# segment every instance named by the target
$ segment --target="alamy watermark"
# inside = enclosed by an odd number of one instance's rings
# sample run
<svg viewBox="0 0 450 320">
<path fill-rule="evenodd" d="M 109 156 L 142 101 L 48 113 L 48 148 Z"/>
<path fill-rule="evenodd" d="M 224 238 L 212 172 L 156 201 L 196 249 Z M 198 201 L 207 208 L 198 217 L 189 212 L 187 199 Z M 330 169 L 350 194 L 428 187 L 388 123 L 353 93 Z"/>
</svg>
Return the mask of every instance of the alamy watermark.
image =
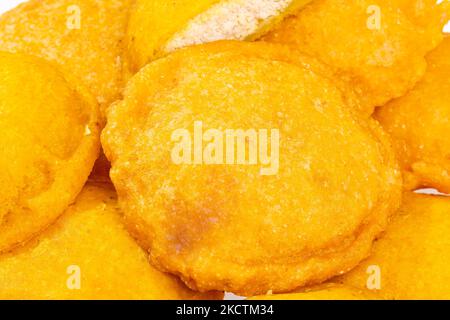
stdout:
<svg viewBox="0 0 450 320">
<path fill-rule="evenodd" d="M 66 25 L 67 29 L 72 30 L 77 30 L 81 29 L 81 8 L 77 5 L 69 5 L 66 10 L 67 14 Z"/>
<path fill-rule="evenodd" d="M 193 133 L 186 129 L 180 129 L 174 130 L 171 136 L 171 140 L 174 144 L 171 153 L 171 158 L 174 163 L 179 165 L 183 164 L 192 165 L 239 165 L 260 166 L 260 174 L 265 176 L 276 175 L 279 170 L 279 161 L 280 133 L 278 129 L 224 129 L 226 130 L 213 129 L 203 130 L 203 121 L 195 121 L 193 127 Z"/>
<path fill-rule="evenodd" d="M 66 282 L 66 285 L 69 290 L 80 290 L 81 288 L 81 268 L 77 265 L 69 265 L 66 270 L 66 272 L 68 275 Z"/>
</svg>

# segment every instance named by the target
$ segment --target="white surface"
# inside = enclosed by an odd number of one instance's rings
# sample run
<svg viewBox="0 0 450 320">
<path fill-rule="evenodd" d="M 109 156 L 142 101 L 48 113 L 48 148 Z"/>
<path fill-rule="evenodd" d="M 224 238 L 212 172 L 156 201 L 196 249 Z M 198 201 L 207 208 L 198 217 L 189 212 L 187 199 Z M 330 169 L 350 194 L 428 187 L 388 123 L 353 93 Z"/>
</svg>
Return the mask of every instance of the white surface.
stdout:
<svg viewBox="0 0 450 320">
<path fill-rule="evenodd" d="M 26 0 L 1 0 L 0 7 L 0 13 L 2 13 L 9 10 L 10 9 L 14 8 L 17 5 L 23 2 L 26 2 Z"/>
</svg>

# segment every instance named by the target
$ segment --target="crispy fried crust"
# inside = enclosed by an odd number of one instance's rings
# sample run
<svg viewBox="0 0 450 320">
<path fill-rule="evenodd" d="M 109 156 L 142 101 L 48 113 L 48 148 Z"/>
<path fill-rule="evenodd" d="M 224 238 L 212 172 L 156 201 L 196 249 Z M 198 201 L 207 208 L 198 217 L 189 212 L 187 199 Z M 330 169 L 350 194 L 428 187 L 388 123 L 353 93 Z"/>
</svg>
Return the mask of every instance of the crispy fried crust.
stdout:
<svg viewBox="0 0 450 320">
<path fill-rule="evenodd" d="M 0 112 L 2 116 L 0 122 L 1 131 L 0 166 L 0 252 L 21 244 L 55 220 L 69 205 L 80 191 L 87 178 L 98 155 L 100 145 L 99 110 L 94 98 L 82 87 L 75 85 L 51 65 L 40 59 L 25 55 L 0 52 Z"/>
<path fill-rule="evenodd" d="M 285 20 L 280 26 L 263 38 L 266 41 L 289 44 L 302 50 L 318 58 L 336 70 L 335 74 L 349 83 L 359 97 L 363 114 L 370 115 L 376 106 L 381 106 L 392 99 L 402 96 L 420 80 L 426 69 L 425 55 L 442 41 L 442 28 L 450 17 L 448 7 L 443 5 L 437 6 L 435 0 L 391 0 L 387 1 L 383 0 L 317 0 L 308 5 L 296 15 Z"/>
<path fill-rule="evenodd" d="M 225 290 L 244 295 L 260 294 L 269 291 L 284 292 L 302 285 L 319 282 L 353 267 L 368 254 L 373 239 L 385 227 L 388 217 L 399 205 L 401 185 L 400 174 L 392 151 L 384 133 L 375 121 L 364 122 L 350 111 L 341 92 L 326 77 L 319 75 L 323 68 L 314 60 L 281 46 L 262 43 L 219 42 L 183 50 L 148 65 L 132 79 L 127 88 L 124 100 L 112 106 L 108 118 L 109 123 L 103 134 L 103 143 L 106 154 L 112 162 L 111 176 L 119 194 L 120 202 L 131 230 L 138 236 L 142 244 L 151 248 L 151 260 L 157 267 L 178 275 L 192 288 L 200 290 Z M 275 176 L 260 176 L 260 166 L 230 165 L 177 165 L 171 161 L 171 134 L 178 129 L 192 129 L 194 121 L 203 121 L 204 128 L 237 129 L 279 128 L 280 132 L 280 169 Z"/>
<path fill-rule="evenodd" d="M 322 285 L 306 289 L 300 292 L 295 293 L 283 294 L 270 294 L 262 296 L 258 296 L 250 298 L 249 300 L 374 300 L 379 299 L 377 295 L 369 293 L 359 289 L 349 286 L 340 285 L 340 284 L 329 283 L 329 284 Z"/>
<path fill-rule="evenodd" d="M 389 226 L 382 238 L 375 243 L 372 255 L 351 272 L 336 281 L 359 288 L 368 292 L 375 293 L 385 299 L 407 300 L 412 299 L 450 299 L 450 272 L 448 267 L 450 263 L 450 254 L 448 249 L 450 245 L 450 197 L 420 195 L 409 193 L 404 196 L 404 204 Z M 379 269 L 380 290 L 375 289 L 378 280 L 373 277 L 378 275 L 373 266 Z M 372 290 L 367 289 L 367 283 Z"/>
<path fill-rule="evenodd" d="M 87 184 L 77 200 L 57 222 L 24 247 L 0 256 L 0 299 L 169 299 L 220 298 L 224 295 L 219 293 L 201 294 L 193 292 L 172 276 L 161 273 L 150 266 L 145 253 L 134 241 L 123 227 L 116 202 L 116 196 L 111 186 L 104 184 Z"/>
<path fill-rule="evenodd" d="M 0 50 L 25 53 L 38 56 L 58 64 L 64 72 L 77 78 L 85 84 L 101 105 L 101 112 L 105 111 L 109 104 L 119 98 L 123 86 L 122 69 L 123 38 L 125 34 L 129 8 L 134 0 L 31 0 L 0 16 Z"/>
<path fill-rule="evenodd" d="M 252 39 L 266 33 L 286 15 L 299 9 L 312 0 L 272 0 L 256 1 L 250 6 L 249 1 L 231 0 L 180 0 L 175 1 L 157 0 L 137 0 L 131 12 L 126 41 L 129 55 L 127 60 L 129 73 L 134 74 L 148 62 L 187 45 L 198 44 L 220 40 L 239 40 Z M 273 9 L 280 7 L 278 11 Z"/>
<path fill-rule="evenodd" d="M 442 44 L 427 57 L 428 69 L 424 78 L 418 83 L 416 87 L 403 97 L 395 100 L 376 111 L 375 117 L 392 137 L 403 168 L 405 180 L 405 189 L 412 190 L 422 187 L 431 187 L 450 194 L 450 141 L 449 137 L 450 127 L 450 83 L 449 79 L 450 71 L 450 37 L 447 36 Z"/>
</svg>

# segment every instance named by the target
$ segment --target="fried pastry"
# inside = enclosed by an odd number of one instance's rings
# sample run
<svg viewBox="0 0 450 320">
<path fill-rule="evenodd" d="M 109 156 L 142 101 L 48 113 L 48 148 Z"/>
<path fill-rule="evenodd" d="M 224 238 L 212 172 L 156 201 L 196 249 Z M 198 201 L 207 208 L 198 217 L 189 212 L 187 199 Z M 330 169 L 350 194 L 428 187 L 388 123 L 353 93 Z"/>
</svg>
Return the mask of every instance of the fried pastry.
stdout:
<svg viewBox="0 0 450 320">
<path fill-rule="evenodd" d="M 148 62 L 156 58 L 186 46 L 222 40 L 244 40 L 254 38 L 269 30 L 273 25 L 281 20 L 288 12 L 293 12 L 312 0 L 179 0 L 175 1 L 157 0 L 137 0 L 130 16 L 127 38 L 127 44 L 129 52 L 129 69 L 131 73 L 135 73 Z"/>
<path fill-rule="evenodd" d="M 306 285 L 320 282 L 351 268 L 368 255 L 373 239 L 384 229 L 389 215 L 399 207 L 401 192 L 401 175 L 386 135 L 375 120 L 364 121 L 348 107 L 341 91 L 324 75 L 320 62 L 280 45 L 225 41 L 180 50 L 143 68 L 128 84 L 124 99 L 111 107 L 102 140 L 106 155 L 112 162 L 111 177 L 117 189 L 128 227 L 144 246 L 149 249 L 151 262 L 162 270 L 179 275 L 189 287 L 201 291 L 224 290 L 243 295 L 284 292 Z"/>
<path fill-rule="evenodd" d="M 450 245 L 450 197 L 423 195 L 409 193 L 404 196 L 404 203 L 400 211 L 394 218 L 382 238 L 375 243 L 371 257 L 337 281 L 359 288 L 367 292 L 375 293 L 385 299 L 405 300 L 426 299 L 450 299 L 450 272 L 448 266 L 450 262 L 450 254 L 448 249 Z"/>
<path fill-rule="evenodd" d="M 376 111 L 375 117 L 392 137 L 404 174 L 405 188 L 411 190 L 423 187 L 429 187 L 438 189 L 442 192 L 450 193 L 450 141 L 449 137 L 450 127 L 450 83 L 449 79 L 450 71 L 450 38 L 448 35 L 442 44 L 427 57 L 428 69 L 424 78 L 406 95 L 389 103 Z"/>
<path fill-rule="evenodd" d="M 119 98 L 123 86 L 122 71 L 123 39 L 125 35 L 129 8 L 134 0 L 31 0 L 0 16 L 0 50 L 25 53 L 38 56 L 58 64 L 63 71 L 78 78 L 96 97 L 101 106 L 103 114 L 109 104 Z"/>
<path fill-rule="evenodd" d="M 271 294 L 260 296 L 253 297 L 248 300 L 376 300 L 377 296 L 371 293 L 365 292 L 363 290 L 347 286 L 336 284 L 331 283 L 307 289 L 301 292 L 294 293 L 280 294 Z"/>
<path fill-rule="evenodd" d="M 317 0 L 308 5 L 296 15 L 288 18 L 277 28 L 262 39 L 266 41 L 289 44 L 320 59 L 334 69 L 336 76 L 346 81 L 355 91 L 361 102 L 361 110 L 364 115 L 371 115 L 376 106 L 382 106 L 390 100 L 402 96 L 416 84 L 424 74 L 426 68 L 425 55 L 437 46 L 442 40 L 442 29 L 449 17 L 448 4 L 437 5 L 435 0 L 374 0 Z"/>
<path fill-rule="evenodd" d="M 0 256 L 0 299 L 49 299 L 53 300 L 68 299 L 159 299 L 170 299 L 221 298 L 223 294 L 217 293 L 199 294 L 188 289 L 176 278 L 158 271 L 149 265 L 145 252 L 134 241 L 124 228 L 121 221 L 121 215 L 117 207 L 115 193 L 110 185 L 104 184 L 88 184 L 84 189 L 75 203 L 55 223 L 25 246 Z"/>
<path fill-rule="evenodd" d="M 0 52 L 0 127 L 2 133 L 0 137 L 0 230 L 0 253 L 24 242 L 54 221 L 68 206 L 81 190 L 90 173 L 100 148 L 100 134 L 98 105 L 87 89 L 77 85 L 77 81 L 69 79 L 46 61 L 26 55 Z"/>
</svg>

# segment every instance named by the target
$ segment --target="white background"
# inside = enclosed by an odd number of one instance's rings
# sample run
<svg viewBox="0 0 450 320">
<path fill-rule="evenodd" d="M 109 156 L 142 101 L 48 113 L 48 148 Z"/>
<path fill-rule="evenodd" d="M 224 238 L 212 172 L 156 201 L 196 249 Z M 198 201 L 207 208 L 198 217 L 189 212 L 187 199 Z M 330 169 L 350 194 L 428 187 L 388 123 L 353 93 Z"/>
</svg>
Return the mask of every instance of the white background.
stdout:
<svg viewBox="0 0 450 320">
<path fill-rule="evenodd" d="M 23 2 L 27 2 L 24 0 L 0 0 L 1 1 L 0 6 L 0 13 L 2 13 L 14 7 L 18 4 Z"/>
</svg>

